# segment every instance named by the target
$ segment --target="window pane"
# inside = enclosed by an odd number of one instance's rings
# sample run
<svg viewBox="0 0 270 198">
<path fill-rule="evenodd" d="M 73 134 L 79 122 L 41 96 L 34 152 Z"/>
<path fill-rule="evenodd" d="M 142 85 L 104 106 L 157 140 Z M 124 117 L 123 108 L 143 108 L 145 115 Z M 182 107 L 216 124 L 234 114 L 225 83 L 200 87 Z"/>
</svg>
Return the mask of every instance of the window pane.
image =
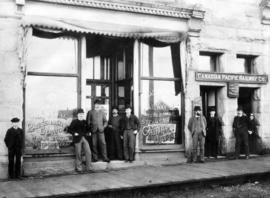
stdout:
<svg viewBox="0 0 270 198">
<path fill-rule="evenodd" d="M 93 79 L 93 58 L 87 58 L 86 61 L 85 74 L 86 78 L 91 79 Z"/>
<path fill-rule="evenodd" d="M 230 72 L 235 73 L 245 73 L 245 59 L 243 58 L 237 58 L 236 61 L 236 65 L 232 67 L 231 66 Z"/>
<path fill-rule="evenodd" d="M 28 59 L 27 61 L 28 71 L 39 72 L 67 73 L 77 73 L 77 40 L 69 38 L 69 39 L 60 38 L 50 39 L 41 38 L 33 36 L 28 50 Z"/>
<path fill-rule="evenodd" d="M 143 80 L 142 83 L 141 108 L 141 119 L 143 127 L 142 126 L 142 131 L 144 143 L 149 144 L 178 144 L 182 142 L 181 133 L 181 114 L 180 110 L 181 104 L 181 99 L 179 95 L 175 97 L 174 81 L 163 81 Z"/>
<path fill-rule="evenodd" d="M 66 152 L 70 152 L 70 144 L 72 141 L 71 135 L 66 133 L 64 130 L 71 122 L 73 115 L 73 111 L 77 106 L 77 78 L 56 77 L 27 76 L 26 99 L 26 150 L 43 152 L 50 151 L 65 153 Z"/>
<path fill-rule="evenodd" d="M 214 68 L 213 66 L 213 62 L 211 56 L 201 55 L 199 57 L 198 70 L 201 71 L 214 71 L 213 68 Z"/>
<path fill-rule="evenodd" d="M 101 65 L 100 56 L 96 57 L 94 57 L 94 79 L 101 79 Z"/>
<path fill-rule="evenodd" d="M 143 76 L 158 77 L 163 77 L 174 78 L 171 53 L 170 47 L 161 47 L 163 48 L 150 47 L 146 45 L 142 44 L 142 61 L 143 59 L 142 74 Z"/>
</svg>

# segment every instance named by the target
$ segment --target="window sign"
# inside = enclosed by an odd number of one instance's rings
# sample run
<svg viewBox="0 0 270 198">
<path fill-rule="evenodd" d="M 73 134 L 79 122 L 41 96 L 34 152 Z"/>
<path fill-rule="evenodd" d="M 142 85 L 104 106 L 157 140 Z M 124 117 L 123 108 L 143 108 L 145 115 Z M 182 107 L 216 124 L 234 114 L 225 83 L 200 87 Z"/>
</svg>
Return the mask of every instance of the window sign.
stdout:
<svg viewBox="0 0 270 198">
<path fill-rule="evenodd" d="M 50 77 L 28 76 L 27 79 L 26 106 L 26 138 L 25 142 L 26 150 L 31 152 L 35 151 L 64 153 L 69 151 L 72 142 L 72 138 L 70 134 L 68 134 L 66 130 L 72 120 L 74 111 L 77 107 L 77 78 Z"/>
<path fill-rule="evenodd" d="M 143 139 L 145 144 L 173 144 L 181 142 L 181 127 L 180 100 L 180 96 L 175 96 L 174 87 L 174 81 L 162 81 L 146 80 L 142 80 L 142 90 L 141 101 L 143 101 L 141 104 L 141 118 Z"/>
</svg>

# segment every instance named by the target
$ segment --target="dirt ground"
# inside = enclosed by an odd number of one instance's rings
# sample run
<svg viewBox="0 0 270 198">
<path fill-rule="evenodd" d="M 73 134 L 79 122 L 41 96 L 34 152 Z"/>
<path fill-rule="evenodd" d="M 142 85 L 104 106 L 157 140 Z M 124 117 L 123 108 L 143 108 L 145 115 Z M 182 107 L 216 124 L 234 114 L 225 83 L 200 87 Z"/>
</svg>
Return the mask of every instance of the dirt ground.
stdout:
<svg viewBox="0 0 270 198">
<path fill-rule="evenodd" d="M 106 196 L 98 196 L 98 198 L 114 198 L 118 197 L 139 198 L 270 198 L 270 180 L 262 183 L 257 181 L 240 185 L 222 186 L 214 185 L 206 187 L 187 188 L 183 189 L 166 192 L 165 191 L 161 192 L 142 192 L 133 194 L 133 193 L 122 195 L 115 195 L 117 194 Z"/>
<path fill-rule="evenodd" d="M 142 194 L 138 197 L 145 198 L 269 198 L 270 196 L 270 181 L 266 181 L 268 182 L 258 183 L 260 182 L 247 183 L 242 185 L 224 186 L 213 186 L 205 188 L 188 189 L 177 191 L 158 193 L 159 194 L 152 193 L 145 195 Z"/>
</svg>

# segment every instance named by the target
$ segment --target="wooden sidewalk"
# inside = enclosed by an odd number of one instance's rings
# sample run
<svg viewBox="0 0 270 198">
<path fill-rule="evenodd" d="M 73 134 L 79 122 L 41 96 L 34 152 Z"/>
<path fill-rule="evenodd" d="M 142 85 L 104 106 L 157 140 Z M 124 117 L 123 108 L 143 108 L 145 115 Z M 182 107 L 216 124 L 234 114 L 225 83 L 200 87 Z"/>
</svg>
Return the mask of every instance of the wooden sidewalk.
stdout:
<svg viewBox="0 0 270 198">
<path fill-rule="evenodd" d="M 0 182 L 0 197 L 12 198 L 33 197 L 73 197 L 110 191 L 133 190 L 135 189 L 174 185 L 186 185 L 198 182 L 202 182 L 214 180 L 223 180 L 252 175 L 261 174 L 270 174 L 270 156 L 264 156 L 262 157 L 258 157 L 247 160 L 242 159 L 238 160 L 226 160 L 211 162 L 200 164 L 195 163 L 191 164 L 184 164 L 165 166 L 146 166 L 129 169 L 108 171 L 109 172 L 99 172 L 87 174 L 70 175 L 53 177 L 25 179 L 17 181 L 6 181 Z"/>
</svg>

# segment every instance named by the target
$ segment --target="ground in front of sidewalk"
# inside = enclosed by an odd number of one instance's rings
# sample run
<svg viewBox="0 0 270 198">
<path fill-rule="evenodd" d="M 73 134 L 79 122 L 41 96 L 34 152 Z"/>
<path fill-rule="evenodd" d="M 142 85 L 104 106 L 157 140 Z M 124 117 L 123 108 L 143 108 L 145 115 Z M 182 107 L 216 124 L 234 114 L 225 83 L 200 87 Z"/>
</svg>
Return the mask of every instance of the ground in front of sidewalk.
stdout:
<svg viewBox="0 0 270 198">
<path fill-rule="evenodd" d="M 270 180 L 261 182 L 255 181 L 240 185 L 236 185 L 224 186 L 213 185 L 202 187 L 187 187 L 183 189 L 179 190 L 175 190 L 166 192 L 143 192 L 132 194 L 126 195 L 130 198 L 270 198 Z M 99 198 L 116 198 L 119 196 L 111 194 L 113 195 L 99 196 Z"/>
</svg>

